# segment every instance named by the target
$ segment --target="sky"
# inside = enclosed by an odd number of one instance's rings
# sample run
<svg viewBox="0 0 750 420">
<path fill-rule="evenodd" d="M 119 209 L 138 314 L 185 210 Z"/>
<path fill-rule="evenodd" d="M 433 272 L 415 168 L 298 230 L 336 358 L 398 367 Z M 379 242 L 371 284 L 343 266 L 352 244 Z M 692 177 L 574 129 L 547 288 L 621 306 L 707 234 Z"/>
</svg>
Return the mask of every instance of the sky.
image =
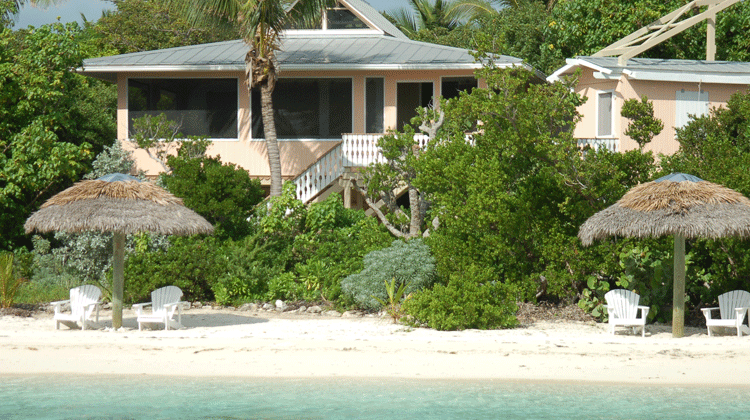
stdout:
<svg viewBox="0 0 750 420">
<path fill-rule="evenodd" d="M 66 1 L 59 1 L 57 6 L 52 6 L 46 9 L 35 8 L 29 5 L 24 6 L 14 25 L 13 29 L 25 28 L 30 25 L 37 26 L 55 22 L 59 15 L 61 22 L 70 22 L 75 21 L 82 23 L 81 13 L 83 13 L 88 21 L 95 21 L 102 15 L 102 11 L 108 9 L 114 9 L 113 3 L 103 0 L 68 0 Z M 408 5 L 408 0 L 365 0 L 378 11 L 392 11 Z"/>
</svg>

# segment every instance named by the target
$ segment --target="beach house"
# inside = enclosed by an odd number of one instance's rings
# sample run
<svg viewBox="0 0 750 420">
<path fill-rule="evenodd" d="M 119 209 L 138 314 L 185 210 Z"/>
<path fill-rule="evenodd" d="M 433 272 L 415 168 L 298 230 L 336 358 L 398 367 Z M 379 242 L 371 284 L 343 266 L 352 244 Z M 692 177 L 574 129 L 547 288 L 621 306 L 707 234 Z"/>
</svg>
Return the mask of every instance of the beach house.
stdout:
<svg viewBox="0 0 750 420">
<path fill-rule="evenodd" d="M 547 78 L 552 81 L 580 72 L 575 91 L 588 99 L 579 109 L 582 119 L 575 128 L 574 136 L 581 145 L 589 144 L 595 147 L 606 147 L 617 152 L 637 149 L 639 144 L 625 135 L 629 121 L 620 114 L 625 101 L 645 96 L 653 103 L 655 117 L 663 121 L 664 129 L 644 149 L 671 155 L 678 150 L 679 144 L 675 138 L 677 129 L 688 123 L 693 116 L 706 115 L 712 108 L 724 106 L 733 93 L 746 91 L 750 83 L 750 63 L 714 61 L 715 53 L 714 24 L 716 15 L 739 0 L 694 0 L 684 6 L 590 56 L 566 59 L 566 64 Z M 655 45 L 702 21 L 707 21 L 707 43 L 706 60 L 647 59 L 635 57 Z"/>
<path fill-rule="evenodd" d="M 307 203 L 344 188 L 339 180 L 346 172 L 373 162 L 379 156 L 374 143 L 389 129 L 400 128 L 414 116 L 416 107 L 437 105 L 436 97 L 454 97 L 461 91 L 484 85 L 474 77 L 475 70 L 481 66 L 467 50 L 410 40 L 364 0 L 340 0 L 336 6 L 327 10 L 318 28 L 304 30 L 290 29 L 283 31 L 278 59 L 279 77 L 273 96 L 276 124 L 280 147 L 283 179 L 296 183 L 299 198 Z M 130 140 L 133 118 L 164 113 L 169 119 L 180 122 L 183 134 L 205 136 L 212 140 L 208 152 L 245 169 L 267 187 L 270 175 L 260 113 L 260 94 L 247 89 L 244 58 L 249 46 L 238 40 L 89 59 L 84 61 L 79 73 L 118 84 L 117 136 L 127 150 L 133 150 L 137 168 L 154 177 L 163 169 L 143 150 L 136 150 Z M 523 66 L 522 59 L 498 55 L 495 63 L 498 67 Z M 355 195 L 346 194 L 345 200 L 359 200 Z M 358 203 L 345 202 L 347 206 L 361 206 L 361 196 Z"/>
</svg>

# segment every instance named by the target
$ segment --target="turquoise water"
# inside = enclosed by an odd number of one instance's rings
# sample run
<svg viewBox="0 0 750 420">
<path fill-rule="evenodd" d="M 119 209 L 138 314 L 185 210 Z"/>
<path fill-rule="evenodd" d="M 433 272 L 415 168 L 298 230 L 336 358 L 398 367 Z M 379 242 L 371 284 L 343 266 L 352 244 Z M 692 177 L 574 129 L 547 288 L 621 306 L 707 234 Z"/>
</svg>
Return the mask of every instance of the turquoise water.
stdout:
<svg viewBox="0 0 750 420">
<path fill-rule="evenodd" d="M 750 388 L 639 387 L 611 385 L 550 384 L 479 381 L 371 380 L 222 379 L 155 377 L 82 377 L 0 376 L 0 419 L 327 419 L 661 419 L 750 419 Z"/>
</svg>

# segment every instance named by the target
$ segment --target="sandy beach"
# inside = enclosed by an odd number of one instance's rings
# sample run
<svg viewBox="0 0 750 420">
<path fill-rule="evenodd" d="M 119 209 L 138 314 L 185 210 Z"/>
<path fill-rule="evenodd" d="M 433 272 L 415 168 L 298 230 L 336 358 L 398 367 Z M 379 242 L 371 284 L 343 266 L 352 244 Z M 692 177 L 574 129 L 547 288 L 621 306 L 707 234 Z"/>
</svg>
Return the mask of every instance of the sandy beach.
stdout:
<svg viewBox="0 0 750 420">
<path fill-rule="evenodd" d="M 388 318 L 368 317 L 345 317 L 203 308 L 183 311 L 181 330 L 138 330 L 134 314 L 127 309 L 124 314 L 124 327 L 117 331 L 111 330 L 111 312 L 102 310 L 99 330 L 56 329 L 51 314 L 39 312 L 32 317 L 0 316 L 0 374 L 116 374 L 283 378 L 398 378 L 563 381 L 657 385 L 744 386 L 750 384 L 750 338 L 730 334 L 708 338 L 705 329 L 687 328 L 685 338 L 674 339 L 668 326 L 648 325 L 645 339 L 622 328 L 614 336 L 608 333 L 606 325 L 592 322 L 539 322 L 510 330 L 443 332 L 394 324 Z"/>
</svg>

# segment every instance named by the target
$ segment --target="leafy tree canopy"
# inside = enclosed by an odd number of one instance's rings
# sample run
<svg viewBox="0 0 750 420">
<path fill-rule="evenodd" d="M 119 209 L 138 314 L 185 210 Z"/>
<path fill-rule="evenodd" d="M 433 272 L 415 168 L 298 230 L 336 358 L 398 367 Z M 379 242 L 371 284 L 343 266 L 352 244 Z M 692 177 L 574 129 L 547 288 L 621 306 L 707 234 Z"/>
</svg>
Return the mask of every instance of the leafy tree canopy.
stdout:
<svg viewBox="0 0 750 420">
<path fill-rule="evenodd" d="M 80 66 L 84 55 L 80 42 L 81 31 L 76 23 L 64 25 L 58 23 L 34 29 L 14 32 L 4 28 L 0 34 L 0 222 L 3 232 L 0 242 L 0 248 L 10 248 L 26 243 L 22 227 L 25 220 L 45 199 L 64 188 L 88 171 L 93 157 L 115 138 L 116 127 L 112 107 L 114 99 L 99 88 L 100 84 L 69 71 Z"/>
<path fill-rule="evenodd" d="M 107 11 L 94 25 L 89 25 L 89 29 L 92 33 L 92 41 L 104 54 L 118 54 L 167 48 L 236 39 L 241 37 L 228 25 L 217 22 L 200 26 L 190 24 L 181 13 L 176 13 L 161 1 L 135 0 L 114 0 L 117 9 L 113 11 Z"/>
<path fill-rule="evenodd" d="M 258 180 L 251 179 L 247 171 L 232 164 L 222 164 L 219 156 L 209 157 L 205 155 L 207 141 L 184 141 L 180 147 L 176 156 L 169 156 L 166 161 L 172 169 L 171 173 L 162 175 L 162 180 L 170 192 L 183 199 L 185 205 L 200 214 L 216 227 L 216 236 L 240 239 L 250 233 L 250 226 L 247 219 L 251 216 L 253 209 L 263 198 L 263 193 Z"/>
</svg>

